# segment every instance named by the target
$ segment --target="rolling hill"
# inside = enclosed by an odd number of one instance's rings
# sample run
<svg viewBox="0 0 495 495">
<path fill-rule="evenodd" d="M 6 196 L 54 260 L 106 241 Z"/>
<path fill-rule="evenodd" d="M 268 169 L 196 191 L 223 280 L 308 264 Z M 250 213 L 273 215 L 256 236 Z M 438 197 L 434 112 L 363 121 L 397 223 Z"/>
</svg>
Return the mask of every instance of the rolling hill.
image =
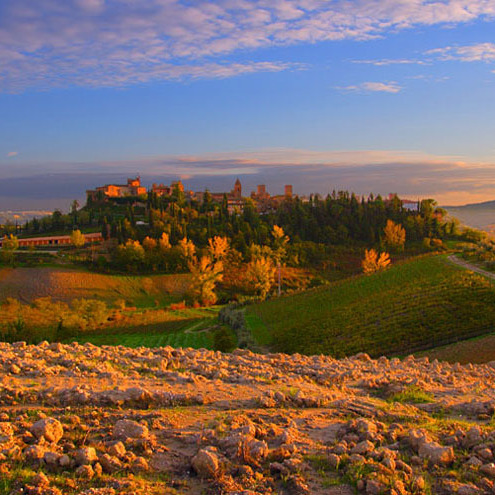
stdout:
<svg viewBox="0 0 495 495">
<path fill-rule="evenodd" d="M 361 276 L 320 289 L 272 300 L 248 307 L 246 311 L 246 320 L 255 340 L 261 345 L 278 352 L 313 354 L 327 354 L 338 357 L 364 352 L 376 357 L 383 355 L 403 355 L 490 333 L 495 330 L 495 292 L 489 280 L 482 276 L 449 264 L 444 256 L 429 256 L 394 266 L 387 271 L 368 276 Z"/>
<path fill-rule="evenodd" d="M 444 207 L 450 215 L 459 219 L 465 225 L 487 231 L 491 233 L 495 233 L 495 201 L 482 202 L 484 203 L 469 204 L 462 206 L 446 206 Z"/>
</svg>

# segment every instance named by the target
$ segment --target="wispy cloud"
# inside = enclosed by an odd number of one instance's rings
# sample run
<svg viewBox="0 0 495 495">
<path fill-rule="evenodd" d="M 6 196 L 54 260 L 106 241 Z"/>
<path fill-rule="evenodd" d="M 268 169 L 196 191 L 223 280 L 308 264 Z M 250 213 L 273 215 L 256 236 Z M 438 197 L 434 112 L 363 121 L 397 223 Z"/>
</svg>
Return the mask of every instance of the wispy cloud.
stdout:
<svg viewBox="0 0 495 495">
<path fill-rule="evenodd" d="M 378 59 L 374 60 L 372 59 L 370 60 L 353 60 L 352 63 L 359 64 L 363 64 L 377 66 L 402 65 L 426 65 L 429 63 L 423 60 L 411 59 Z"/>
<path fill-rule="evenodd" d="M 396 94 L 402 90 L 401 86 L 395 82 L 363 82 L 363 83 L 341 87 L 337 87 L 336 89 L 346 92 L 367 93 L 380 92 Z"/>
<path fill-rule="evenodd" d="M 442 204 L 459 204 L 494 199 L 495 179 L 492 162 L 468 162 L 461 157 L 435 155 L 418 152 L 377 150 L 359 151 L 316 151 L 300 149 L 269 149 L 265 150 L 231 153 L 214 153 L 191 156 L 174 156 L 144 157 L 132 160 L 114 162 L 22 164 L 14 171 L 0 167 L 0 208 L 17 205 L 22 208 L 41 207 L 58 198 L 63 199 L 64 208 L 71 205 L 67 198 L 83 198 L 85 189 L 111 182 L 119 182 L 139 169 L 146 184 L 159 181 L 166 182 L 181 177 L 186 181 L 186 186 L 195 190 L 229 190 L 238 175 L 241 179 L 246 195 L 260 183 L 265 183 L 272 193 L 280 192 L 284 183 L 292 183 L 297 194 L 308 194 L 314 191 L 325 195 L 333 189 L 347 189 L 360 194 L 396 192 L 405 197 L 417 198 L 434 197 Z"/>
<path fill-rule="evenodd" d="M 16 151 L 12 151 L 8 152 L 6 156 L 9 157 L 14 157 L 18 155 L 18 152 Z"/>
<path fill-rule="evenodd" d="M 495 43 L 485 42 L 487 43 L 481 43 L 463 46 L 449 46 L 428 51 L 427 54 L 438 58 L 442 60 L 456 60 L 464 62 L 495 62 Z"/>
<path fill-rule="evenodd" d="M 59 2 L 52 0 L 4 0 L 0 6 L 0 91 L 21 91 L 28 87 L 42 88 L 76 85 L 93 87 L 125 85 L 163 79 L 210 77 L 229 77 L 250 72 L 293 69 L 295 65 L 273 61 L 229 60 L 236 52 L 251 53 L 260 48 L 346 39 L 365 40 L 383 36 L 390 32 L 425 25 L 464 23 L 478 19 L 492 19 L 495 14 L 495 3 L 491 0 L 344 0 L 220 0 L 213 2 L 190 2 L 186 0 L 149 0 L 142 2 L 123 0 L 66 0 Z"/>
</svg>

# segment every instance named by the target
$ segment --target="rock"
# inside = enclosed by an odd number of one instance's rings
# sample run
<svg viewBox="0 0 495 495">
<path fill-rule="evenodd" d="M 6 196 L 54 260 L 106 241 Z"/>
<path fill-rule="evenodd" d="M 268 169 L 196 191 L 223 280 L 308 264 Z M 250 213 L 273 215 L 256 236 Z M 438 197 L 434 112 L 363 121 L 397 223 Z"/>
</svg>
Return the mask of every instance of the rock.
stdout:
<svg viewBox="0 0 495 495">
<path fill-rule="evenodd" d="M 378 495 L 383 494 L 386 492 L 387 488 L 384 484 L 376 480 L 368 480 L 366 483 L 366 494 L 369 495 Z"/>
<path fill-rule="evenodd" d="M 126 452 L 126 448 L 122 442 L 118 441 L 119 442 L 112 442 L 109 446 L 107 450 L 110 455 L 120 457 L 124 456 Z"/>
<path fill-rule="evenodd" d="M 53 418 L 48 417 L 40 420 L 34 423 L 30 429 L 31 433 L 38 439 L 44 438 L 47 442 L 57 443 L 63 436 L 64 432 L 62 424 L 57 420 Z"/>
<path fill-rule="evenodd" d="M 141 457 L 137 457 L 137 458 L 133 460 L 130 467 L 131 471 L 135 473 L 148 471 L 149 467 L 148 463 L 145 458 Z"/>
<path fill-rule="evenodd" d="M 488 463 L 490 464 L 485 464 L 480 467 L 480 472 L 484 474 L 490 478 L 495 479 L 495 464 L 493 463 Z"/>
<path fill-rule="evenodd" d="M 200 450 L 192 460 L 192 466 L 196 473 L 200 476 L 204 478 L 214 478 L 218 476 L 221 471 L 221 462 L 218 455 L 216 447 L 207 447 L 207 448 Z"/>
<path fill-rule="evenodd" d="M 21 368 L 15 364 L 12 364 L 9 369 L 10 373 L 16 375 L 21 373 Z"/>
<path fill-rule="evenodd" d="M 481 466 L 483 463 L 479 458 L 475 456 L 471 456 L 469 460 L 465 463 L 468 465 L 477 466 Z"/>
<path fill-rule="evenodd" d="M 366 440 L 359 443 L 354 447 L 352 448 L 351 453 L 354 454 L 358 454 L 363 455 L 373 451 L 374 449 L 374 444 L 368 440 Z"/>
<path fill-rule="evenodd" d="M 61 456 L 60 457 L 58 461 L 59 465 L 63 468 L 66 468 L 70 466 L 71 464 L 71 460 L 69 456 L 65 454 Z"/>
<path fill-rule="evenodd" d="M 448 446 L 444 447 L 435 442 L 424 442 L 420 445 L 418 453 L 420 458 L 424 459 L 428 459 L 432 464 L 437 465 L 448 465 L 452 463 L 454 459 L 454 451 L 452 447 Z"/>
<path fill-rule="evenodd" d="M 36 474 L 33 478 L 31 482 L 34 486 L 40 487 L 44 487 L 49 486 L 50 483 L 49 480 L 45 474 L 41 472 L 41 473 Z"/>
<path fill-rule="evenodd" d="M 29 461 L 34 462 L 38 462 L 42 460 L 44 458 L 45 450 L 44 448 L 38 445 L 32 445 L 28 447 L 24 450 L 24 452 L 25 458 Z"/>
<path fill-rule="evenodd" d="M 457 495 L 478 495 L 483 492 L 474 485 L 472 484 L 463 484 L 457 487 Z"/>
<path fill-rule="evenodd" d="M 97 461 L 98 457 L 94 448 L 92 447 L 85 447 L 76 451 L 74 458 L 77 465 L 89 465 Z"/>
<path fill-rule="evenodd" d="M 482 432 L 481 428 L 477 426 L 474 426 L 470 428 L 470 429 L 466 434 L 466 435 L 462 442 L 464 447 L 468 449 L 480 444 L 483 440 L 482 436 Z"/>
<path fill-rule="evenodd" d="M 44 453 L 43 459 L 46 464 L 50 466 L 55 466 L 59 465 L 59 460 L 61 456 L 60 454 L 48 451 Z"/>
<path fill-rule="evenodd" d="M 11 423 L 9 422 L 0 422 L 0 443 L 4 443 L 9 441 L 14 435 L 14 430 Z"/>
<path fill-rule="evenodd" d="M 265 441 L 261 441 L 253 439 L 254 440 L 249 441 L 245 446 L 244 454 L 245 460 L 257 463 L 263 459 L 267 457 L 269 450 L 267 445 Z"/>
<path fill-rule="evenodd" d="M 413 469 L 406 463 L 401 460 L 397 460 L 395 461 L 396 467 L 397 469 L 402 471 L 409 475 L 410 475 L 413 473 Z"/>
<path fill-rule="evenodd" d="M 418 452 L 420 445 L 426 442 L 430 441 L 430 440 L 427 434 L 424 430 L 417 430 L 413 429 L 409 431 L 408 436 L 408 440 L 411 446 L 414 451 Z"/>
<path fill-rule="evenodd" d="M 144 439 L 148 438 L 149 434 L 148 427 L 140 423 L 130 420 L 120 420 L 116 422 L 114 427 L 113 434 L 114 438 L 125 440 L 129 438 L 138 439 Z"/>
<path fill-rule="evenodd" d="M 120 460 L 116 457 L 111 456 L 108 454 L 104 454 L 98 458 L 103 470 L 108 473 L 112 473 L 121 470 L 123 466 Z"/>
<path fill-rule="evenodd" d="M 91 480 L 94 476 L 95 474 L 93 469 L 91 465 L 87 464 L 86 465 L 82 465 L 77 468 L 75 472 L 76 477 L 87 480 Z"/>
<path fill-rule="evenodd" d="M 493 459 L 493 455 L 492 451 L 488 448 L 483 448 L 481 449 L 476 451 L 476 455 L 482 458 L 483 460 L 488 461 L 492 460 Z"/>
<path fill-rule="evenodd" d="M 386 457 L 382 462 L 383 465 L 387 468 L 393 471 L 395 471 L 396 467 L 396 463 L 394 459 L 389 457 Z"/>
<path fill-rule="evenodd" d="M 413 477 L 412 486 L 418 491 L 422 491 L 425 489 L 426 485 L 425 479 L 420 475 Z"/>
</svg>

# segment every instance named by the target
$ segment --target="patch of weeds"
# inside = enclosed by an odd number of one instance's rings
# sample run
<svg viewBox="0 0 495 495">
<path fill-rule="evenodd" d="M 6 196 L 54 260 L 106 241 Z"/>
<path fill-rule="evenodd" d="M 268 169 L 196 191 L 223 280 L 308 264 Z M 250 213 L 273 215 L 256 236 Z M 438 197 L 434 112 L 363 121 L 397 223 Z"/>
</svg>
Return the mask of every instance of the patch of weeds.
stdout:
<svg viewBox="0 0 495 495">
<path fill-rule="evenodd" d="M 308 454 L 305 458 L 314 470 L 321 474 L 327 473 L 327 472 L 336 470 L 330 465 L 328 458 L 325 454 Z M 340 466 L 337 466 L 337 471 Z"/>
<path fill-rule="evenodd" d="M 410 403 L 414 404 L 429 403 L 433 402 L 434 398 L 432 394 L 415 385 L 411 385 L 402 391 L 394 394 L 387 399 L 389 402 Z"/>
<path fill-rule="evenodd" d="M 282 392 L 287 396 L 293 399 L 294 398 L 295 398 L 299 391 L 299 389 L 295 387 L 288 387 L 290 388 L 285 387 L 283 389 L 282 387 Z"/>
</svg>

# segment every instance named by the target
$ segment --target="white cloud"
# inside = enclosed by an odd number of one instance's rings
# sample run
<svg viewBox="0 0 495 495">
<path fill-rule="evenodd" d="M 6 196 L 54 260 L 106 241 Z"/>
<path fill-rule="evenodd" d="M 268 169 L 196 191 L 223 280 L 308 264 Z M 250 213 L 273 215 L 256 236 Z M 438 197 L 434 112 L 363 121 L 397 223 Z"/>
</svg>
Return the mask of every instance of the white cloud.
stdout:
<svg viewBox="0 0 495 495">
<path fill-rule="evenodd" d="M 495 0 L 225 0 L 194 2 L 183 0 L 150 0 L 144 1 L 122 0 L 3 0 L 0 22 L 0 91 L 21 91 L 27 87 L 44 88 L 73 85 L 94 86 L 118 86 L 159 79 L 175 78 L 178 72 L 183 77 L 206 77 L 208 71 L 201 71 L 198 67 L 222 65 L 223 78 L 241 73 L 268 70 L 275 64 L 279 70 L 291 69 L 292 65 L 269 61 L 223 60 L 242 50 L 250 53 L 260 48 L 346 39 L 365 40 L 383 36 L 390 32 L 425 25 L 464 23 L 477 19 L 492 19 L 495 14 Z"/>
<path fill-rule="evenodd" d="M 351 85 L 343 87 L 337 87 L 337 89 L 347 92 L 367 93 L 378 92 L 392 93 L 395 94 L 399 93 L 403 88 L 395 82 L 390 82 L 386 83 L 382 82 L 365 82 L 355 85 Z"/>
<path fill-rule="evenodd" d="M 485 42 L 487 43 L 482 43 L 464 46 L 452 46 L 431 50 L 427 52 L 428 55 L 432 55 L 441 59 L 442 60 L 456 60 L 464 62 L 495 62 L 495 43 Z"/>
<path fill-rule="evenodd" d="M 9 157 L 14 157 L 18 155 L 18 152 L 16 151 L 12 151 L 8 152 L 6 156 Z"/>
<path fill-rule="evenodd" d="M 408 59 L 378 59 L 376 60 L 353 60 L 352 63 L 359 64 L 363 64 L 377 66 L 402 65 L 425 65 L 428 63 L 422 60 Z"/>
</svg>

